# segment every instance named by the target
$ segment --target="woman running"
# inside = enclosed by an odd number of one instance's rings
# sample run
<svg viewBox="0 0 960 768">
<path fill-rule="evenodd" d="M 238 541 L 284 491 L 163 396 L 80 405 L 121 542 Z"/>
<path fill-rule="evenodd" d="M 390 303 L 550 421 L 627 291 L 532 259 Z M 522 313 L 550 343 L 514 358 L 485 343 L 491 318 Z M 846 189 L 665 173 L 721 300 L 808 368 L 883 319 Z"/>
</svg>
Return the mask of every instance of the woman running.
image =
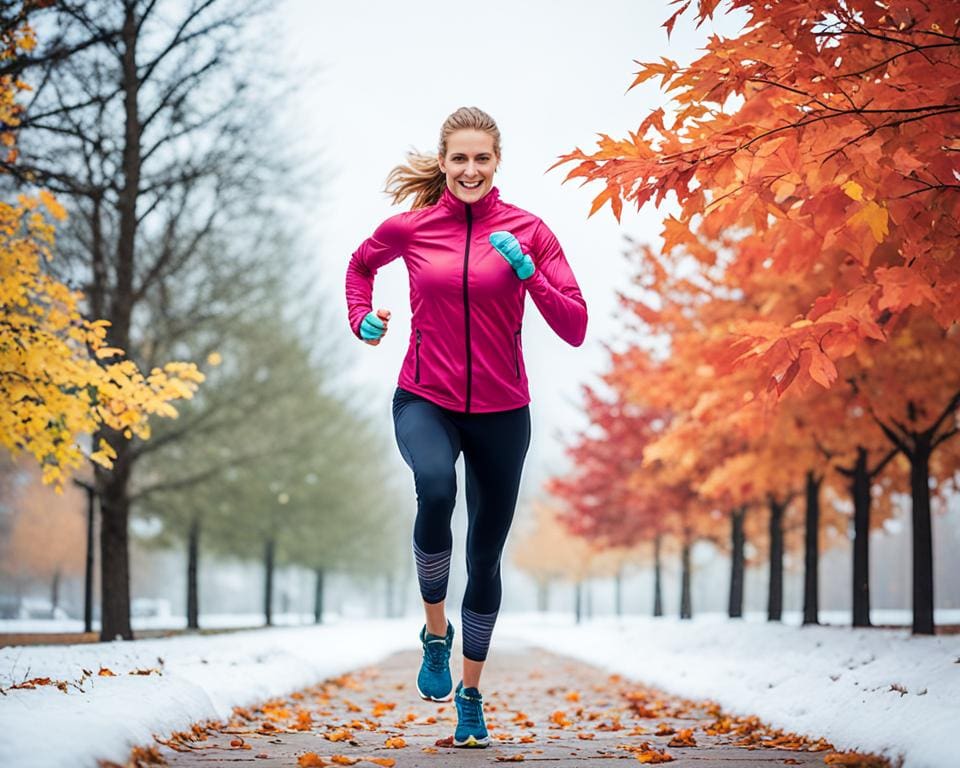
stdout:
<svg viewBox="0 0 960 768">
<path fill-rule="evenodd" d="M 350 328 L 366 344 L 378 345 L 387 332 L 391 312 L 371 307 L 376 270 L 396 258 L 403 258 L 409 274 L 412 316 L 409 345 L 393 400 L 395 432 L 400 453 L 413 472 L 418 505 L 413 534 L 413 549 L 426 621 L 419 635 L 424 651 L 416 687 L 422 699 L 449 702 L 453 686 L 448 664 L 455 629 L 445 616 L 445 601 L 452 548 L 451 520 L 456 498 L 455 462 L 464 453 L 468 518 L 466 557 L 468 580 L 461 608 L 463 675 L 454 695 L 458 717 L 454 746 L 487 746 L 489 739 L 484 721 L 479 682 L 501 601 L 500 558 L 514 513 L 523 466 L 530 439 L 529 392 L 522 352 L 522 317 L 527 293 L 555 333 L 575 347 L 583 342 L 588 321 L 585 302 L 556 237 L 538 217 L 502 200 L 493 181 L 500 159 L 500 133 L 493 119 L 479 108 L 462 107 L 448 117 L 441 128 L 438 155 L 408 154 L 409 165 L 399 165 L 388 175 L 386 189 L 396 204 L 413 195 L 412 209 L 390 217 L 352 254 L 346 274 L 346 296 Z"/>
</svg>

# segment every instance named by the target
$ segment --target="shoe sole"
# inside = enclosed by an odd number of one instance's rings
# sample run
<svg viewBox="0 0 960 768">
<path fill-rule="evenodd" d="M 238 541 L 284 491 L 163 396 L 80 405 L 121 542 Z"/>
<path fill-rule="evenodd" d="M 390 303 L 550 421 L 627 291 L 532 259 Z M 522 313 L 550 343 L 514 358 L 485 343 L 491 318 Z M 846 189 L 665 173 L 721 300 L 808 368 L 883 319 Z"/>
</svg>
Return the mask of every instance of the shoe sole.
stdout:
<svg viewBox="0 0 960 768">
<path fill-rule="evenodd" d="M 444 697 L 435 697 L 424 694 L 417 685 L 417 691 L 420 698 L 425 701 L 440 702 L 450 702 L 453 698 L 453 693 L 452 691 Z"/>
<path fill-rule="evenodd" d="M 463 741 L 458 741 L 454 738 L 453 745 L 455 747 L 478 748 L 483 748 L 489 746 L 489 736 L 482 739 L 478 739 L 472 735 Z"/>
</svg>

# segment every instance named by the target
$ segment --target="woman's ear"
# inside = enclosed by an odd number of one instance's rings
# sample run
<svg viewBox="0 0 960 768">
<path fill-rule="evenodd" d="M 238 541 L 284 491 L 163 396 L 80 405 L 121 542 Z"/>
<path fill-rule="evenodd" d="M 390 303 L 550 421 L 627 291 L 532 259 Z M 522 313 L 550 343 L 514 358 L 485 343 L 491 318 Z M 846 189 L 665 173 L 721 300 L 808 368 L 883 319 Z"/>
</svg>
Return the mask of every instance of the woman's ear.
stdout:
<svg viewBox="0 0 960 768">
<path fill-rule="evenodd" d="M 438 154 L 438 165 L 440 169 L 443 173 L 446 173 L 446 170 L 443 156 Z"/>
</svg>

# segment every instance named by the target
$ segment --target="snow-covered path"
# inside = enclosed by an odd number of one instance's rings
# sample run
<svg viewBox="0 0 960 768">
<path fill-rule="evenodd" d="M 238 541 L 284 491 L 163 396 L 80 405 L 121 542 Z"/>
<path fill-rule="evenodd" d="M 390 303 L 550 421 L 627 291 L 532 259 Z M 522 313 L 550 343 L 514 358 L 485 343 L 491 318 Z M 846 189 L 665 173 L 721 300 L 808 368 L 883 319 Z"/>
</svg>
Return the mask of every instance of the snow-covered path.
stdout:
<svg viewBox="0 0 960 768">
<path fill-rule="evenodd" d="M 905 757 L 904 768 L 953 768 L 957 763 L 952 737 L 960 721 L 960 636 L 911 637 L 907 630 L 853 630 L 842 627 L 799 627 L 705 616 L 689 621 L 637 617 L 595 620 L 576 627 L 567 615 L 506 615 L 498 623 L 490 662 L 495 665 L 497 640 L 541 646 L 690 698 L 710 698 L 735 714 L 756 714 L 771 725 L 833 742 L 836 747 Z M 130 747 L 205 719 L 224 719 L 235 705 L 246 706 L 379 660 L 394 651 L 415 648 L 420 621 L 411 618 L 389 621 L 342 621 L 328 626 L 245 631 L 220 635 L 72 646 L 12 647 L 0 649 L 0 718 L 0 766 L 95 766 L 97 757 L 123 761 Z M 12 685 L 44 676 L 67 684 L 65 693 L 52 684 L 10 691 Z M 101 667 L 115 674 L 100 676 Z"/>
</svg>

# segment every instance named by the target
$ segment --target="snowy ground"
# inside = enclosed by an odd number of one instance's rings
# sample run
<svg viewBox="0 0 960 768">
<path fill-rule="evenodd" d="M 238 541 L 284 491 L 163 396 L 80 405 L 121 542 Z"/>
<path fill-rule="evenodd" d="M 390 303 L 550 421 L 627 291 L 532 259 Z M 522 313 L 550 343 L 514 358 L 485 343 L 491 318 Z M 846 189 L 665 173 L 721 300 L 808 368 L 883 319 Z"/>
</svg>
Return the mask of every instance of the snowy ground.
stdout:
<svg viewBox="0 0 960 768">
<path fill-rule="evenodd" d="M 690 697 L 714 699 L 736 714 L 756 714 L 771 725 L 831 740 L 839 748 L 873 751 L 904 758 L 904 768 L 952 768 L 957 765 L 953 736 L 960 721 L 960 635 L 912 638 L 907 630 L 853 630 L 843 627 L 796 627 L 792 614 L 783 625 L 769 624 L 756 615 L 738 622 L 707 614 L 685 623 L 673 618 L 603 618 L 576 627 L 568 615 L 505 615 L 498 622 L 490 663 L 496 663 L 496 645 L 536 644 Z M 30 690 L 6 690 L 0 701 L 0 766 L 32 767 L 95 766 L 97 757 L 123 761 L 131 745 L 151 743 L 153 734 L 168 734 L 198 720 L 225 718 L 234 705 L 248 705 L 375 661 L 396 650 L 415 647 L 420 621 L 408 618 L 394 621 L 339 621 L 323 627 L 292 627 L 236 632 L 221 635 L 68 646 L 12 647 L 0 649 L 0 688 L 40 676 L 68 682 L 66 694 L 49 685 Z M 116 676 L 98 676 L 101 667 L 109 668 Z M 130 674 L 138 670 L 154 670 L 148 675 Z"/>
<path fill-rule="evenodd" d="M 800 627 L 797 615 L 786 616 L 784 624 L 768 623 L 758 614 L 750 614 L 745 621 L 732 621 L 723 616 L 706 614 L 688 622 L 673 618 L 600 619 L 577 627 L 566 617 L 505 619 L 497 627 L 498 637 L 518 638 L 691 698 L 715 700 L 731 713 L 743 715 L 756 714 L 770 725 L 814 737 L 825 737 L 841 749 L 855 749 L 904 759 L 904 768 L 955 768 L 960 764 L 954 739 L 960 722 L 960 634 L 913 638 L 907 629 L 854 630 L 837 626 Z"/>
</svg>

